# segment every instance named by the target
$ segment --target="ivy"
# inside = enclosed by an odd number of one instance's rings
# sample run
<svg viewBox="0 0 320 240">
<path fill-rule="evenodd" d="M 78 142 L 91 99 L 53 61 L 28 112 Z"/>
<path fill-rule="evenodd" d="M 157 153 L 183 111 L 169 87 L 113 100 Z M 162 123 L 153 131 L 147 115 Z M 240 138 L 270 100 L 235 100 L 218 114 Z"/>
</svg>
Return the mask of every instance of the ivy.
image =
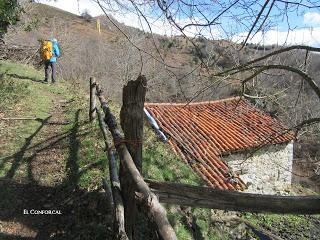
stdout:
<svg viewBox="0 0 320 240">
<path fill-rule="evenodd" d="M 22 10 L 17 0 L 0 0 L 0 37 L 5 33 L 6 33 L 8 26 L 11 25 L 16 24 L 16 23 L 19 19 L 19 14 Z"/>
</svg>

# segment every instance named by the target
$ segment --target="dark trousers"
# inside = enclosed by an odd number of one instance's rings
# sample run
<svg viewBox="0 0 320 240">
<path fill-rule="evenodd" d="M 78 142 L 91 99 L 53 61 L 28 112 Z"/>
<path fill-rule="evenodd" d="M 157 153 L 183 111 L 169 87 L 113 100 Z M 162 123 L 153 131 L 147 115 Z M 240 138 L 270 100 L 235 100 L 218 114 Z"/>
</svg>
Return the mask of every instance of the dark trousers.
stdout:
<svg viewBox="0 0 320 240">
<path fill-rule="evenodd" d="M 50 73 L 50 66 L 51 68 L 51 75 L 52 83 L 55 83 L 56 81 L 56 62 L 54 62 L 46 61 L 45 64 L 45 81 L 48 81 Z"/>
</svg>

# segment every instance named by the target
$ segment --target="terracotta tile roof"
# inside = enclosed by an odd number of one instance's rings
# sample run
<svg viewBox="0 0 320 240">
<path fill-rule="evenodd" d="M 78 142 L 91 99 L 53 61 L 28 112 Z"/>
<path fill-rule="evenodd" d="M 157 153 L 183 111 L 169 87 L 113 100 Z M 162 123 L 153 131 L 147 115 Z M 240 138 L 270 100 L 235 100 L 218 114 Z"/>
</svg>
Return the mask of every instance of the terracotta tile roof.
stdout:
<svg viewBox="0 0 320 240">
<path fill-rule="evenodd" d="M 258 147 L 269 144 L 276 144 L 286 142 L 294 139 L 294 134 L 283 126 L 278 121 L 267 114 L 255 108 L 245 100 L 238 98 L 231 98 L 217 101 L 185 104 L 155 103 L 146 103 L 145 107 L 157 122 L 161 129 L 169 138 L 168 142 L 172 147 L 175 153 L 179 154 L 192 168 L 202 176 L 210 186 L 222 189 L 238 190 L 246 187 L 242 180 L 237 176 L 234 175 L 225 162 L 220 159 L 221 156 L 229 153 Z"/>
</svg>

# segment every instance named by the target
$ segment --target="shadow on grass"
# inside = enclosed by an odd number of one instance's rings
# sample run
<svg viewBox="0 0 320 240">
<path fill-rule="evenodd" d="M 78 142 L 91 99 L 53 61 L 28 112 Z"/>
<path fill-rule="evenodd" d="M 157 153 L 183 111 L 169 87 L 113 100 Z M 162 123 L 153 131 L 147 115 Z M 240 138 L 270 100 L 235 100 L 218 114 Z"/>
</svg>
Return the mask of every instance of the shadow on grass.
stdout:
<svg viewBox="0 0 320 240">
<path fill-rule="evenodd" d="M 39 80 L 38 78 L 25 76 L 20 75 L 16 74 L 12 74 L 8 73 L 5 75 L 15 78 L 20 79 L 34 81 L 32 82 L 45 83 L 43 84 L 47 83 L 43 80 Z"/>
<path fill-rule="evenodd" d="M 197 224 L 196 217 L 194 216 L 189 208 L 180 206 L 182 207 L 180 207 L 183 214 L 183 223 L 187 228 L 192 235 L 194 240 L 204 240 L 204 238 L 202 234 L 200 226 Z"/>
<path fill-rule="evenodd" d="M 25 143 L 21 148 L 14 156 L 13 162 L 10 169 L 9 170 L 6 175 L 7 178 L 13 178 L 15 174 L 17 169 L 18 169 L 22 162 L 27 148 L 31 145 L 33 139 L 41 130 L 44 126 L 47 121 L 52 117 L 50 116 L 49 116 L 41 122 L 41 124 L 36 130 L 36 131 L 27 138 L 26 139 Z M 33 181 L 33 178 L 31 174 L 30 176 L 30 180 Z M 0 169 L 2 167 L 3 163 L 0 165 Z"/>
<path fill-rule="evenodd" d="M 53 146 L 58 144 L 66 139 L 70 137 L 71 133 L 69 130 L 68 131 L 55 135 L 45 139 L 45 140 L 38 142 L 31 146 L 26 148 L 25 151 L 30 151 L 34 150 L 34 154 L 31 156 L 29 158 L 35 155 L 52 147 Z M 18 152 L 8 156 L 0 158 L 0 169 L 4 167 L 2 166 L 8 161 L 12 159 L 15 159 L 17 155 L 18 155 L 20 151 L 18 151 Z M 84 129 L 80 132 L 78 132 L 77 137 L 82 137 L 88 134 L 88 128 Z"/>
<path fill-rule="evenodd" d="M 1 233 L 0 234 L 0 239 L 3 240 L 17 240 L 15 239 L 19 238 L 19 240 L 34 240 L 34 238 L 32 237 L 25 237 L 14 235 L 7 234 Z"/>
<path fill-rule="evenodd" d="M 73 191 L 72 195 L 61 185 L 54 187 L 49 187 L 32 184 L 34 183 L 24 184 L 18 183 L 10 179 L 0 179 L 0 196 L 2 196 L 0 202 L 0 222 L 9 222 L 19 223 L 19 225 L 28 230 L 22 236 L 28 236 L 28 232 L 36 233 L 36 238 L 25 238 L 28 239 L 37 239 L 41 240 L 50 239 L 111 239 L 111 231 L 107 227 L 111 227 L 111 210 L 107 208 L 106 199 L 104 193 L 97 191 L 88 192 L 84 190 Z M 24 214 L 24 209 L 29 210 L 58 210 L 61 214 L 52 215 L 38 214 Z M 2 235 L 10 239 L 18 240 L 25 239 L 21 236 L 10 235 L 12 229 L 6 229 L 2 227 Z"/>
<path fill-rule="evenodd" d="M 0 239 L 18 240 L 23 239 L 37 239 L 41 240 L 48 239 L 112 239 L 111 234 L 112 221 L 110 205 L 101 189 L 94 191 L 88 191 L 78 188 L 79 178 L 88 171 L 101 165 L 101 160 L 79 168 L 79 155 L 81 136 L 88 134 L 88 128 L 80 129 L 85 123 L 79 122 L 80 109 L 75 113 L 73 126 L 70 130 L 55 135 L 32 145 L 30 144 L 34 138 L 40 131 L 44 124 L 37 128 L 35 132 L 28 137 L 25 143 L 17 153 L 5 158 L 14 162 L 4 178 L 0 178 L 0 222 L 18 223 L 28 230 L 27 232 L 32 232 L 37 236 L 32 238 L 25 234 L 16 235 L 4 227 L 1 227 Z M 68 152 L 68 156 L 66 166 L 67 177 L 61 183 L 54 186 L 44 186 L 39 184 L 33 180 L 31 163 L 34 158 L 38 154 L 58 147 L 63 148 Z M 28 173 L 29 183 L 21 183 L 14 180 L 13 178 L 22 161 L 27 161 L 29 165 L 27 171 Z M 25 215 L 23 209 L 48 210 L 60 210 L 62 215 Z M 26 152 L 31 150 L 32 154 L 25 158 Z M 54 174 L 56 172 L 48 170 L 47 174 Z"/>
<path fill-rule="evenodd" d="M 72 189 L 78 189 L 79 177 L 80 179 L 79 172 L 78 156 L 80 145 L 80 143 L 77 137 L 77 136 L 79 129 L 79 119 L 80 109 L 78 109 L 75 114 L 74 123 L 74 125 L 70 132 L 69 139 L 69 157 L 68 157 L 66 166 L 67 174 L 68 178 L 66 180 L 68 187 Z"/>
</svg>

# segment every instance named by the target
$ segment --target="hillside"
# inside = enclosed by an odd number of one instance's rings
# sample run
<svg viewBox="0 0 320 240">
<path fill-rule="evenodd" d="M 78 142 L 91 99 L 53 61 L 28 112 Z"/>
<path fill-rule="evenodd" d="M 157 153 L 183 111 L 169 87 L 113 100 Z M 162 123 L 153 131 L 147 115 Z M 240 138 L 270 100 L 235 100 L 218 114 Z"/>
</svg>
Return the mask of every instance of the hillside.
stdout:
<svg viewBox="0 0 320 240">
<path fill-rule="evenodd" d="M 0 62 L 1 82 L 1 96 L 0 113 L 1 117 L 0 180 L 1 189 L 0 214 L 0 239 L 61 239 L 66 233 L 70 239 L 85 234 L 91 234 L 97 237 L 108 234 L 105 225 L 109 225 L 108 212 L 103 195 L 97 188 L 97 184 L 103 175 L 105 160 L 101 144 L 96 147 L 101 150 L 96 153 L 90 149 L 95 133 L 89 130 L 93 130 L 95 126 L 89 126 L 83 118 L 83 110 L 76 94 L 77 89 L 68 84 L 61 84 L 57 86 L 43 84 L 41 74 L 32 69 L 9 62 Z M 23 214 L 23 209 L 59 209 L 63 214 L 53 221 L 52 217 L 44 216 L 31 217 Z M 9 118 L 7 121 L 2 118 Z"/>
<path fill-rule="evenodd" d="M 143 59 L 143 73 L 148 77 L 149 91 L 147 96 L 150 101 L 184 101 L 192 96 L 204 86 L 210 83 L 208 77 L 200 77 L 208 70 L 202 69 L 191 74 L 187 74 L 200 64 L 200 57 L 205 62 L 212 65 L 212 70 L 230 67 L 239 60 L 233 58 L 234 53 L 243 62 L 249 59 L 248 57 L 257 51 L 249 48 L 239 55 L 235 50 L 236 46 L 226 41 L 210 41 L 199 38 L 194 41 L 198 48 L 182 36 L 168 37 L 146 33 L 134 28 L 126 26 L 112 19 L 132 41 L 130 43 L 105 16 L 99 17 L 101 22 L 101 35 L 99 35 L 96 26 L 96 18 L 82 18 L 76 15 L 42 4 L 31 4 L 26 7 L 25 12 L 18 26 L 12 28 L 8 33 L 5 40 L 8 46 L 23 46 L 34 48 L 28 53 L 23 53 L 18 58 L 36 65 L 40 62 L 35 53 L 39 45 L 38 40 L 55 37 L 59 40 L 62 51 L 60 70 L 64 77 L 68 79 L 78 79 L 83 81 L 91 75 L 95 75 L 107 86 L 113 85 L 113 91 L 109 93 L 114 99 L 119 100 L 121 86 L 139 73 L 141 66 L 139 51 L 135 47 L 140 48 Z M 214 95 L 208 90 L 198 97 L 200 101 L 210 98 L 216 99 L 234 94 L 238 84 L 231 88 L 219 87 Z M 33 55 L 31 59 L 25 59 L 25 55 Z"/>
<path fill-rule="evenodd" d="M 99 35 L 96 25 L 97 18 L 79 16 L 42 4 L 31 3 L 27 5 L 18 25 L 11 27 L 5 38 L 6 47 L 0 50 L 0 239 L 109 239 L 112 225 L 109 204 L 102 189 L 101 178 L 109 176 L 103 139 L 97 123 L 88 123 L 88 79 L 93 75 L 102 85 L 113 110 L 118 116 L 122 97 L 122 88 L 130 80 L 135 79 L 141 73 L 147 77 L 147 102 L 171 102 L 202 101 L 220 99 L 242 95 L 241 80 L 250 76 L 251 72 L 243 72 L 230 76 L 218 77 L 214 74 L 280 49 L 278 46 L 264 46 L 249 44 L 240 51 L 238 45 L 226 40 L 210 40 L 200 37 L 194 38 L 191 42 L 181 36 L 170 37 L 146 33 L 113 20 L 124 32 L 119 32 L 106 16 L 100 16 L 101 30 Z M 259 239 L 255 231 L 260 227 L 284 239 L 316 239 L 319 234 L 319 216 L 301 216 L 229 212 L 165 205 L 170 221 L 180 239 Z M 246 86 L 246 93 L 251 104 L 283 122 L 288 128 L 293 127 L 310 118 L 320 118 L 320 101 L 307 83 L 297 75 L 283 70 L 269 70 L 255 77 Z M 304 195 L 320 193 L 320 132 L 319 123 L 301 129 L 295 142 L 292 177 L 292 194 Z M 203 181 L 171 151 L 168 145 L 158 141 L 152 130 L 145 125 L 143 174 L 144 178 L 200 185 L 204 185 Z M 279 64 L 295 67 L 308 74 L 320 85 L 320 56 L 300 49 L 280 54 L 267 60 L 261 64 Z M 58 84 L 52 85 L 43 83 L 43 68 L 38 55 L 39 39 L 58 38 L 63 55 L 58 62 Z M 61 216 L 32 218 L 21 213 L 24 208 L 40 208 L 56 208 L 65 213 Z M 142 239 L 151 239 L 151 234 L 145 227 L 143 218 L 137 224 Z M 254 227 L 249 227 L 243 220 L 248 220 Z M 234 217 L 239 220 L 231 221 Z"/>
<path fill-rule="evenodd" d="M 96 25 L 96 18 L 88 17 L 84 18 L 47 5 L 34 3 L 26 6 L 25 12 L 19 24 L 10 30 L 5 39 L 8 46 L 17 45 L 33 47 L 36 51 L 39 45 L 38 40 L 54 37 L 58 39 L 63 53 L 61 59 L 60 70 L 64 77 L 85 81 L 89 76 L 93 75 L 100 79 L 107 86 L 112 85 L 114 90 L 110 93 L 114 99 L 120 100 L 121 90 L 124 83 L 133 78 L 139 73 L 142 64 L 142 72 L 148 78 L 149 91 L 147 96 L 149 101 L 169 101 L 178 102 L 188 100 L 209 84 L 213 86 L 202 92 L 195 100 L 217 99 L 240 94 L 241 87 L 237 79 L 247 74 L 237 75 L 226 81 L 221 82 L 211 76 L 215 72 L 229 68 L 261 56 L 277 49 L 277 46 L 270 46 L 262 47 L 258 45 L 249 44 L 242 51 L 238 51 L 239 46 L 227 40 L 210 40 L 199 37 L 189 41 L 183 36 L 168 37 L 155 34 L 145 33 L 140 30 L 126 26 L 112 19 L 124 33 L 119 32 L 106 16 L 100 16 L 101 26 L 101 34 L 99 34 Z M 285 90 L 290 78 L 297 79 L 288 72 L 284 78 L 282 73 L 275 78 L 262 75 L 256 90 L 248 88 L 249 93 L 273 93 L 279 88 Z M 298 59 L 303 60 L 305 54 L 301 51 L 295 51 L 280 55 L 278 59 L 270 59 L 275 62 L 295 66 L 299 64 Z M 313 77 L 319 74 L 320 55 L 311 53 L 308 68 Z M 299 85 L 299 80 L 292 82 L 293 86 L 289 91 L 294 91 Z M 36 64 L 40 60 L 36 58 L 30 62 Z M 206 67 L 199 67 L 201 60 Z M 140 52 L 142 57 L 143 62 L 140 61 Z M 131 40 L 127 40 L 123 33 Z M 278 101 L 282 102 L 281 96 Z"/>
<path fill-rule="evenodd" d="M 10 62 L 0 61 L 1 86 L 0 123 L 1 142 L 0 146 L 0 239 L 74 239 L 83 235 L 87 239 L 105 239 L 110 234 L 111 224 L 109 204 L 102 190 L 101 177 L 108 177 L 106 158 L 104 150 L 104 143 L 97 123 L 89 124 L 87 118 L 88 97 L 81 86 L 65 82 L 61 80 L 55 85 L 43 83 L 41 74 L 33 69 Z M 154 146 L 155 137 L 149 132 L 146 139 L 145 156 L 145 176 L 156 179 L 194 183 L 200 182 L 198 178 L 172 155 L 161 145 Z M 22 213 L 23 209 L 40 209 L 58 209 L 64 214 L 57 218 L 44 216 L 35 218 Z M 166 156 L 168 166 L 176 166 L 176 169 L 170 169 L 153 158 L 157 153 Z M 159 172 L 159 163 L 163 169 Z"/>
<path fill-rule="evenodd" d="M 108 201 L 102 189 L 101 177 L 109 178 L 103 140 L 97 123 L 88 123 L 88 86 L 60 79 L 56 85 L 44 84 L 41 73 L 30 67 L 7 61 L 0 61 L 0 119 L 0 196 L 0 239 L 111 239 L 111 215 Z M 230 218 L 238 217 L 248 220 L 251 224 L 264 228 L 285 239 L 316 239 L 320 224 L 318 216 L 295 216 L 240 213 L 215 211 L 166 205 L 170 221 L 180 239 L 258 239 L 249 227 L 236 220 L 230 221 Z M 143 174 L 145 178 L 198 185 L 205 184 L 185 164 L 172 154 L 168 146 L 157 140 L 153 132 L 146 125 L 144 138 L 143 161 Z M 56 216 L 32 216 L 22 214 L 23 209 L 40 209 L 58 209 L 64 214 Z M 141 239 L 146 239 L 148 232 L 139 221 L 139 231 L 141 231 Z M 115 113 L 119 113 L 119 107 L 115 104 L 111 108 Z"/>
<path fill-rule="evenodd" d="M 148 77 L 148 90 L 147 97 L 148 101 L 173 102 L 183 102 L 193 98 L 198 101 L 219 99 L 241 94 L 241 85 L 238 79 L 245 78 L 248 74 L 244 73 L 222 80 L 212 76 L 212 74 L 229 68 L 261 56 L 277 49 L 277 46 L 262 46 L 250 44 L 241 51 L 238 51 L 239 46 L 226 40 L 208 40 L 204 38 L 194 38 L 192 43 L 182 36 L 169 37 L 146 33 L 113 20 L 129 38 L 130 42 L 105 16 L 100 16 L 101 26 L 101 36 L 96 27 L 96 18 L 82 18 L 76 15 L 42 4 L 31 4 L 26 7 L 25 12 L 18 26 L 11 28 L 7 35 L 5 40 L 8 46 L 23 46 L 26 51 L 9 54 L 10 58 L 20 60 L 40 67 L 37 51 L 39 44 L 37 40 L 54 37 L 58 39 L 62 50 L 62 55 L 59 65 L 59 73 L 66 79 L 74 79 L 85 82 L 92 75 L 96 77 L 108 88 L 112 85 L 112 90 L 108 94 L 116 101 L 120 100 L 122 86 L 129 80 L 135 78 L 142 68 L 142 73 Z M 247 93 L 253 95 L 270 96 L 261 100 L 253 100 L 256 105 L 276 114 L 290 125 L 290 119 L 289 115 L 294 113 L 290 103 L 295 101 L 297 91 L 300 87 L 300 80 L 296 75 L 287 72 L 263 74 L 247 86 Z M 268 60 L 276 64 L 280 63 L 291 66 L 300 66 L 304 64 L 305 53 L 301 51 L 293 51 L 288 53 L 284 53 L 273 59 Z M 320 58 L 320 54 L 309 54 L 307 65 L 308 72 L 318 81 Z M 298 102 L 295 115 L 301 115 L 296 122 L 303 119 L 308 113 L 304 111 L 305 107 Z M 301 94 L 301 98 L 305 97 L 310 101 L 309 92 L 307 87 Z M 310 106 L 316 113 L 319 109 L 318 105 L 314 104 Z M 206 68 L 199 66 L 202 61 Z M 140 52 L 143 61 L 141 63 Z M 284 105 L 284 109 L 278 107 Z"/>
<path fill-rule="evenodd" d="M 6 36 L 6 43 L 11 49 L 8 53 L 8 58 L 33 65 L 40 69 L 38 52 L 38 39 L 56 36 L 59 40 L 62 51 L 62 56 L 58 64 L 58 74 L 64 79 L 81 83 L 86 83 L 90 76 L 95 76 L 105 88 L 109 97 L 117 103 L 121 102 L 121 91 L 124 84 L 130 80 L 135 79 L 142 68 L 142 74 L 146 75 L 148 82 L 147 102 L 184 102 L 191 99 L 195 101 L 212 100 L 241 95 L 240 79 L 245 79 L 250 73 L 241 73 L 229 78 L 221 78 L 213 77 L 212 73 L 226 69 L 236 65 L 261 56 L 277 49 L 277 45 L 264 47 L 258 45 L 248 44 L 242 51 L 238 51 L 239 46 L 225 40 L 209 40 L 202 38 L 192 39 L 196 47 L 189 41 L 182 36 L 171 37 L 152 35 L 114 21 L 130 38 L 129 42 L 106 17 L 100 16 L 102 32 L 99 36 L 96 26 L 96 18 L 83 18 L 67 12 L 41 4 L 32 4 L 27 7 L 19 24 L 11 29 Z M 319 101 L 308 85 L 304 83 L 298 75 L 284 71 L 269 71 L 257 77 L 251 82 L 247 84 L 246 93 L 254 97 L 249 99 L 252 104 L 278 118 L 289 127 L 294 127 L 306 119 L 319 116 L 320 108 Z M 320 145 L 318 124 L 301 131 L 296 142 L 293 183 L 319 191 L 319 153 Z M 297 67 L 310 74 L 319 85 L 320 63 L 320 54 L 307 54 L 301 50 L 295 50 L 270 59 L 267 63 L 280 64 Z M 202 59 L 208 68 L 199 67 Z M 166 64 L 162 64 L 162 58 Z M 136 48 L 140 48 L 140 53 Z"/>
<path fill-rule="evenodd" d="M 0 204 L 0 239 L 111 239 L 111 214 L 108 201 L 102 188 L 101 177 L 109 178 L 103 139 L 97 123 L 90 124 L 87 119 L 88 95 L 84 90 L 88 87 L 71 82 L 66 82 L 61 79 L 55 85 L 43 83 L 42 74 L 33 68 L 7 61 L 0 61 L 0 98 Z M 144 156 L 143 173 L 144 177 L 161 181 L 171 181 L 199 185 L 203 184 L 199 177 L 193 173 L 189 167 L 180 161 L 169 150 L 167 146 L 157 140 L 151 130 L 146 127 L 143 152 Z M 192 231 L 185 222 L 185 210 L 167 205 L 167 211 L 180 239 L 192 239 Z M 193 214 L 197 217 L 198 227 L 206 239 L 211 239 L 211 235 L 218 229 L 212 231 L 206 219 L 210 217 L 210 210 L 193 210 Z M 23 214 L 23 209 L 56 209 L 62 212 L 62 216 L 32 216 Z M 111 107 L 116 114 L 120 110 L 116 105 Z M 144 236 L 149 233 L 142 226 L 141 232 Z"/>
</svg>

